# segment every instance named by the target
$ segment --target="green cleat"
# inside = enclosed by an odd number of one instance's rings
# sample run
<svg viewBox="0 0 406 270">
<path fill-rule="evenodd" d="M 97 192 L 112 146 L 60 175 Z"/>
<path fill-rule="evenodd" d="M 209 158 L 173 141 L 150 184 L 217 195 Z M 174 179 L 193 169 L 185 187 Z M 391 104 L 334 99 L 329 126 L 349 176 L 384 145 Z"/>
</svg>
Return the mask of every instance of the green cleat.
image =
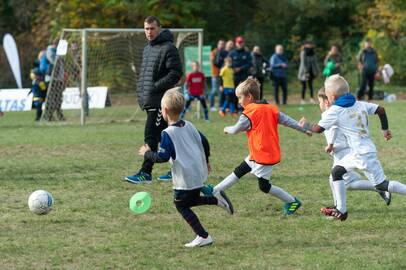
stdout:
<svg viewBox="0 0 406 270">
<path fill-rule="evenodd" d="M 295 197 L 295 202 L 289 203 L 285 203 L 285 205 L 283 207 L 283 211 L 285 215 L 291 215 L 295 213 L 297 209 L 299 209 L 301 206 L 301 202 L 296 198 Z"/>
</svg>

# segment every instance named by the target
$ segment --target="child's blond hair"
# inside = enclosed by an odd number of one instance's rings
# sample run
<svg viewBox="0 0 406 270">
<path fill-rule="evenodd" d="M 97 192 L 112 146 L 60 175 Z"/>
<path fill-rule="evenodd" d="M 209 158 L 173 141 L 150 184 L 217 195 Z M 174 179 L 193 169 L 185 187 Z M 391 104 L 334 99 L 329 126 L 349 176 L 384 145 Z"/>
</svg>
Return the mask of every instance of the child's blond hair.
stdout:
<svg viewBox="0 0 406 270">
<path fill-rule="evenodd" d="M 257 79 L 250 77 L 246 79 L 246 80 L 239 84 L 237 88 L 236 89 L 236 94 L 239 95 L 248 96 L 250 93 L 255 101 L 260 99 L 260 84 Z"/>
<path fill-rule="evenodd" d="M 185 99 L 181 91 L 181 87 L 176 87 L 166 91 L 161 101 L 161 106 L 167 108 L 169 112 L 168 113 L 172 116 L 180 115 L 184 109 L 185 103 Z"/>
<path fill-rule="evenodd" d="M 325 92 L 328 92 L 338 97 L 347 94 L 349 91 L 349 85 L 347 81 L 341 76 L 337 74 L 336 74 L 327 78 L 324 83 Z"/>
<path fill-rule="evenodd" d="M 328 99 L 325 92 L 325 88 L 323 87 L 321 87 L 318 91 L 318 97 L 323 99 L 324 100 L 328 100 Z"/>
</svg>

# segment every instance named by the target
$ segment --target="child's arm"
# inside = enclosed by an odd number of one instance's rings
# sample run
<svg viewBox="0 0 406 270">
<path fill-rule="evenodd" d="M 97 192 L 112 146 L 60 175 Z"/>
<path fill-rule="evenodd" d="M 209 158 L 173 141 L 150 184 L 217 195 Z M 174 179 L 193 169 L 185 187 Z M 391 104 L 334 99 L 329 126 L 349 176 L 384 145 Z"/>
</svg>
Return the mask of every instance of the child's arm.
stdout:
<svg viewBox="0 0 406 270">
<path fill-rule="evenodd" d="M 392 137 L 392 133 L 388 126 L 388 121 L 385 109 L 383 108 L 385 107 L 378 106 L 377 110 L 376 108 L 375 114 L 377 114 L 379 118 L 381 123 L 381 127 L 383 131 L 383 134 L 386 140 L 390 140 Z"/>
<path fill-rule="evenodd" d="M 307 121 L 305 117 L 302 117 L 299 121 L 299 125 L 305 129 L 310 131 L 314 133 L 320 133 L 324 132 L 325 129 L 317 124 L 312 124 L 308 122 Z"/>
<path fill-rule="evenodd" d="M 229 126 L 224 128 L 224 133 L 227 134 L 238 134 L 239 132 L 248 131 L 251 127 L 251 123 L 249 119 L 243 114 L 239 117 L 239 118 L 237 123 L 233 126 Z"/>
<path fill-rule="evenodd" d="M 210 152 L 210 145 L 206 137 L 199 131 L 199 132 L 201 139 L 205 155 L 206 159 L 206 161 L 209 173 L 211 171 L 211 167 L 209 162 Z"/>
<path fill-rule="evenodd" d="M 150 160 L 155 163 L 162 163 L 167 162 L 171 158 L 175 159 L 176 157 L 175 149 L 172 141 L 169 136 L 166 132 L 162 132 L 160 146 L 158 152 L 153 152 L 147 144 L 142 146 L 139 150 L 139 155 L 144 156 L 145 158 Z"/>
<path fill-rule="evenodd" d="M 283 125 L 299 131 L 304 133 L 310 136 L 312 135 L 312 132 L 308 129 L 299 125 L 299 122 L 287 115 L 281 112 L 279 112 L 279 117 L 278 122 Z"/>
</svg>

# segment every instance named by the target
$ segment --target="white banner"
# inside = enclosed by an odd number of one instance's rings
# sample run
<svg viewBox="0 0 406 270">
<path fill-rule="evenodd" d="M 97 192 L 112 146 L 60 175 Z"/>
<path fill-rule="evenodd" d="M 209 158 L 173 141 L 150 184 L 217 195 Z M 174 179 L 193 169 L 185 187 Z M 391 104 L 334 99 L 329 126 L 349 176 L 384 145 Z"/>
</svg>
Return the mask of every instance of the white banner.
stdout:
<svg viewBox="0 0 406 270">
<path fill-rule="evenodd" d="M 106 100 L 108 87 L 88 87 L 87 89 L 89 97 L 89 108 L 104 108 Z M 81 100 L 80 95 L 79 88 L 75 87 L 67 87 L 63 93 L 63 98 L 62 109 L 81 109 Z"/>
<path fill-rule="evenodd" d="M 28 111 L 32 109 L 32 105 L 33 95 L 31 92 L 28 96 L 30 89 L 0 89 L 0 110 L 3 111 Z"/>
<path fill-rule="evenodd" d="M 9 34 L 6 34 L 3 38 L 3 47 L 5 51 L 7 57 L 12 71 L 16 81 L 18 88 L 22 88 L 21 72 L 20 68 L 20 64 L 18 52 L 16 44 L 13 37 Z"/>
</svg>

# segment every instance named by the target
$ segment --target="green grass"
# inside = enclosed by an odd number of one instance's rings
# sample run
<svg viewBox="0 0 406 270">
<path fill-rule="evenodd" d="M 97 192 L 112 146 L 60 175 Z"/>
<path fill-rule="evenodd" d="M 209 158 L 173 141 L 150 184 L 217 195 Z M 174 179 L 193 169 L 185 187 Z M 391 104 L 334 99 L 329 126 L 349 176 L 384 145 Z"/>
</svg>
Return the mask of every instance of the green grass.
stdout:
<svg viewBox="0 0 406 270">
<path fill-rule="evenodd" d="M 406 269 L 406 229 L 405 224 L 406 198 L 395 194 L 391 207 L 386 207 L 377 194 L 365 191 L 348 191 L 349 219 L 343 223 L 326 220 L 319 212 L 319 208 L 330 203 L 331 197 L 327 180 L 332 159 L 322 151 L 325 143 L 323 135 L 315 135 L 311 138 L 282 126 L 280 130 L 283 159 L 275 168 L 272 182 L 301 199 L 304 205 L 294 216 L 284 217 L 281 210 L 282 202 L 259 191 L 256 178 L 250 175 L 245 177 L 227 192 L 234 205 L 236 212 L 234 216 L 228 216 L 220 207 L 195 207 L 196 213 L 215 240 L 213 246 L 191 250 L 183 248 L 183 244 L 195 238 L 192 231 L 177 212 L 172 202 L 171 184 L 155 182 L 151 185 L 138 186 L 122 181 L 123 176 L 134 173 L 139 167 L 142 159 L 137 154 L 138 147 L 143 143 L 144 112 L 135 113 L 135 121 L 127 123 L 93 124 L 82 127 L 70 124 L 38 125 L 33 123 L 34 112 L 7 113 L 0 122 L 0 269 L 341 269 Z M 212 124 L 194 121 L 199 129 L 206 134 L 211 144 L 212 153 L 211 162 L 213 170 L 208 182 L 216 184 L 229 174 L 247 156 L 246 135 L 226 136 L 222 131 L 224 126 L 234 123 L 235 119 L 220 119 L 212 113 Z M 388 177 L 406 182 L 405 164 L 406 154 L 405 144 L 406 136 L 406 102 L 385 104 L 394 136 L 393 141 L 385 142 L 381 134 L 377 117 L 371 117 L 371 132 L 379 150 L 379 156 Z M 53 211 L 45 216 L 38 216 L 29 212 L 27 205 L 28 195 L 36 189 L 45 189 L 52 193 L 55 201 Z M 128 211 L 128 200 L 137 191 L 149 191 L 154 204 L 148 213 L 137 216 Z M 318 121 L 319 111 L 315 105 L 298 106 L 289 105 L 281 109 L 296 119 L 305 114 L 310 120 Z M 154 177 L 164 173 L 169 169 L 169 164 L 157 164 L 154 171 Z M 134 108 L 123 108 L 121 113 L 134 115 Z"/>
</svg>

